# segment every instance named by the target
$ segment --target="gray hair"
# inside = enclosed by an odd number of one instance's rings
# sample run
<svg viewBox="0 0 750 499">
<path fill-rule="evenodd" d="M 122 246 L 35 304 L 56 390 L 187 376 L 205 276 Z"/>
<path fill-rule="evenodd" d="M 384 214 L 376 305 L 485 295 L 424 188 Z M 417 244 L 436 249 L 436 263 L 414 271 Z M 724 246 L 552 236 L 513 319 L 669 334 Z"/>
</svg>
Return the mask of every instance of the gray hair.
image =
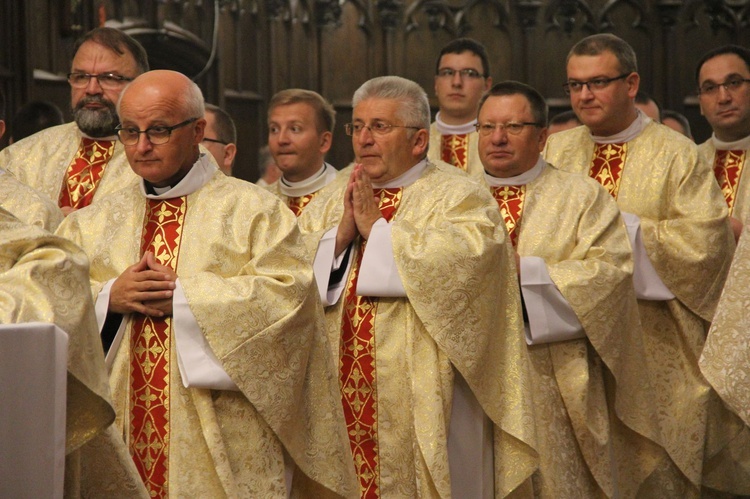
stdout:
<svg viewBox="0 0 750 499">
<path fill-rule="evenodd" d="M 384 76 L 371 79 L 357 89 L 352 100 L 352 106 L 356 107 L 362 101 L 373 98 L 382 99 L 390 99 L 398 101 L 402 104 L 397 112 L 398 118 L 402 120 L 406 126 L 417 126 L 423 129 L 430 129 L 430 109 L 427 94 L 418 84 L 410 80 L 396 76 Z"/>
</svg>

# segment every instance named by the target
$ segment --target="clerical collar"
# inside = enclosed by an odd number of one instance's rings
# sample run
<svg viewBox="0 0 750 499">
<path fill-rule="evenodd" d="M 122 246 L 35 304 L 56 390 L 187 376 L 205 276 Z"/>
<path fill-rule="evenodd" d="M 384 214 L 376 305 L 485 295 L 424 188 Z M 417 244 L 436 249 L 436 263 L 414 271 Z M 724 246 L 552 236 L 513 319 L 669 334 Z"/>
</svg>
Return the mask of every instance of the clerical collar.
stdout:
<svg viewBox="0 0 750 499">
<path fill-rule="evenodd" d="M 149 185 L 147 188 L 145 179 L 141 179 L 139 183 L 141 192 L 147 199 L 170 199 L 188 195 L 198 190 L 209 181 L 218 169 L 215 163 L 208 158 L 206 154 L 200 154 L 199 158 L 185 176 L 176 185 L 171 187 L 159 188 Z M 156 194 L 150 193 L 149 190 L 153 190 Z"/>
<path fill-rule="evenodd" d="M 611 136 L 604 137 L 591 135 L 592 140 L 596 143 L 601 144 L 626 143 L 636 138 L 652 120 L 639 109 L 636 108 L 637 116 L 631 125 L 624 130 Z"/>
<path fill-rule="evenodd" d="M 710 139 L 714 146 L 718 150 L 746 150 L 750 149 L 750 135 L 736 141 L 729 142 L 725 142 L 718 139 L 714 132 Z"/>
<path fill-rule="evenodd" d="M 444 123 L 441 119 L 440 111 L 436 114 L 435 121 L 436 127 L 441 135 L 454 135 L 467 134 L 476 131 L 477 118 L 467 123 L 459 125 L 451 125 Z"/>
<path fill-rule="evenodd" d="M 419 179 L 429 164 L 427 160 L 424 159 L 413 166 L 401 175 L 382 184 L 373 182 L 373 188 L 383 188 L 381 189 L 407 187 L 415 182 Z"/>
<path fill-rule="evenodd" d="M 118 135 L 116 134 L 108 136 L 102 137 L 92 137 L 88 135 L 79 128 L 78 130 L 82 136 L 82 137 L 97 141 L 117 141 L 118 139 Z"/>
<path fill-rule="evenodd" d="M 278 182 L 279 189 L 282 194 L 289 197 L 298 197 L 311 194 L 323 188 L 335 178 L 336 174 L 335 168 L 329 164 L 324 163 L 322 167 L 313 175 L 307 179 L 299 182 L 292 182 L 287 180 L 282 176 Z"/>
<path fill-rule="evenodd" d="M 514 177 L 502 178 L 492 176 L 485 171 L 484 175 L 486 183 L 491 187 L 506 186 L 521 186 L 529 183 L 538 178 L 546 167 L 546 163 L 541 155 L 540 155 L 535 165 L 529 170 Z"/>
</svg>

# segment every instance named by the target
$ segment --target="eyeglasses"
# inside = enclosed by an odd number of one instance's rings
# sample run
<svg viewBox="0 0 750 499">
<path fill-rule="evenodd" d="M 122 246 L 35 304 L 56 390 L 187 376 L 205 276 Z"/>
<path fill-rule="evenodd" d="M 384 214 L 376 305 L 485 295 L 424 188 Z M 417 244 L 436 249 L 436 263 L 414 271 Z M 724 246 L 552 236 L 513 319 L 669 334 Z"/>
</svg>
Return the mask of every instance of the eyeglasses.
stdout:
<svg viewBox="0 0 750 499">
<path fill-rule="evenodd" d="M 204 137 L 201 141 L 217 143 L 224 145 L 228 145 L 230 143 L 217 139 L 216 139 Z"/>
<path fill-rule="evenodd" d="M 119 124 L 115 129 L 121 142 L 128 146 L 137 144 L 139 139 L 140 134 L 145 134 L 152 145 L 160 145 L 169 142 L 172 131 L 190 124 L 198 120 L 198 118 L 192 118 L 172 126 L 166 126 L 158 125 L 150 127 L 145 130 L 140 130 L 133 127 L 123 127 Z"/>
<path fill-rule="evenodd" d="M 410 126 L 394 125 L 382 122 L 375 122 L 369 125 L 365 125 L 364 123 L 351 123 L 345 124 L 345 131 L 347 135 L 352 136 L 359 135 L 364 129 L 368 129 L 374 136 L 383 136 L 389 134 L 393 128 L 403 128 L 419 130 L 422 127 Z"/>
<path fill-rule="evenodd" d="M 721 83 L 705 82 L 698 90 L 698 94 L 712 96 L 718 94 L 719 88 L 722 87 L 729 92 L 733 92 L 738 91 L 743 84 L 750 82 L 750 79 L 740 78 L 733 78 Z"/>
<path fill-rule="evenodd" d="M 509 122 L 505 123 L 484 123 L 480 124 L 480 123 L 475 124 L 477 131 L 483 136 L 490 136 L 498 128 L 505 131 L 511 135 L 518 135 L 523 131 L 525 127 L 530 126 L 542 128 L 541 124 L 533 122 Z"/>
<path fill-rule="evenodd" d="M 437 75 L 438 77 L 447 78 L 453 78 L 454 74 L 459 74 L 461 78 L 465 78 L 474 79 L 483 78 L 486 76 L 473 69 L 470 68 L 458 70 L 450 68 L 442 68 L 438 70 Z"/>
<path fill-rule="evenodd" d="M 88 86 L 91 78 L 95 78 L 103 89 L 117 89 L 126 83 L 134 80 L 135 79 L 111 73 L 94 74 L 82 73 L 68 73 L 67 78 L 70 85 L 75 88 L 84 88 Z"/>
<path fill-rule="evenodd" d="M 581 81 L 571 80 L 563 84 L 564 92 L 568 95 L 581 92 L 585 85 L 589 91 L 594 92 L 602 90 L 609 86 L 613 82 L 627 77 L 633 72 L 628 72 L 612 78 L 597 78 L 586 81 Z"/>
</svg>

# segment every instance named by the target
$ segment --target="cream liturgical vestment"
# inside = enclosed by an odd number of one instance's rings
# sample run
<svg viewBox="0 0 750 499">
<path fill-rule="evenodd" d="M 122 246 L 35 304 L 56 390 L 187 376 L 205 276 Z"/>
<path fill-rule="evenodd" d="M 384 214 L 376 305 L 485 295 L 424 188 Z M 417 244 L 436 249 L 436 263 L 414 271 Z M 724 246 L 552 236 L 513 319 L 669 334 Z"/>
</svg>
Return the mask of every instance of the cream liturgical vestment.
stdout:
<svg viewBox="0 0 750 499">
<path fill-rule="evenodd" d="M 476 120 L 464 125 L 456 126 L 444 124 L 440 119 L 440 113 L 437 113 L 435 122 L 430 125 L 430 132 L 428 158 L 433 163 L 443 161 L 458 168 L 477 180 L 481 181 L 484 171 L 478 152 L 478 141 L 479 137 L 475 127 Z"/>
<path fill-rule="evenodd" d="M 307 205 L 318 192 L 336 179 L 338 172 L 332 165 L 325 163 L 317 173 L 302 182 L 290 182 L 281 177 L 266 188 L 280 198 L 293 212 L 298 217 Z"/>
<path fill-rule="evenodd" d="M 540 159 L 532 169 L 516 177 L 496 178 L 485 174 L 485 179 L 502 209 L 507 186 L 523 186 L 520 216 L 516 220 L 517 250 L 521 258 L 520 281 L 529 320 L 527 338 L 530 359 L 540 466 L 534 482 L 536 497 L 635 497 L 640 485 L 655 467 L 664 450 L 656 444 L 658 428 L 650 383 L 650 371 L 642 365 L 645 352 L 636 299 L 632 283 L 632 257 L 626 229 L 614 200 L 598 183 L 584 176 L 560 171 Z"/>
<path fill-rule="evenodd" d="M 59 205 L 62 187 L 70 165 L 77 153 L 84 136 L 76 124 L 73 122 L 46 129 L 23 139 L 0 151 L 0 168 L 4 168 L 23 183 L 33 188 Z M 114 143 L 111 157 L 104 167 L 94 191 L 92 202 L 96 202 L 111 193 L 131 183 L 135 183 L 138 178 L 128 164 L 122 144 L 114 136 L 108 138 Z"/>
<path fill-rule="evenodd" d="M 660 426 L 660 442 L 687 482 L 685 493 L 697 496 L 701 485 L 705 442 L 707 458 L 710 454 L 706 429 L 712 398 L 709 386 L 699 372 L 697 361 L 704 343 L 706 324 L 712 318 L 729 266 L 734 247 L 725 204 L 712 174 L 689 139 L 639 114 L 634 123 L 617 137 L 597 138 L 597 142 L 614 145 L 607 152 L 624 159 L 615 183 L 599 180 L 607 187 L 617 186 L 613 194 L 622 213 L 639 216 L 638 236 L 633 238 L 637 273 L 650 265 L 655 279 L 660 280 L 662 289 L 653 296 L 638 293 L 641 322 L 645 332 L 647 360 L 652 371 Z M 586 126 L 550 135 L 545 148 L 545 160 L 565 170 L 589 175 L 596 144 Z M 681 479 L 664 462 L 648 486 L 663 491 L 666 485 L 657 483 L 658 477 L 673 476 L 664 480 L 673 486 Z M 641 247 L 645 247 L 645 262 L 638 256 Z M 609 156 L 605 164 L 615 168 Z"/>
<path fill-rule="evenodd" d="M 697 148 L 707 165 L 711 167 L 728 205 L 729 215 L 740 220 L 745 224 L 750 222 L 750 174 L 746 170 L 750 162 L 748 156 L 750 152 L 750 136 L 733 142 L 725 142 L 718 140 L 714 135 Z"/>
<path fill-rule="evenodd" d="M 57 205 L 31 188 L 25 185 L 0 168 L 0 206 L 27 224 L 36 226 L 53 233 L 64 217 Z"/>
<path fill-rule="evenodd" d="M 389 224 L 382 218 L 374 225 L 359 265 L 357 255 L 362 241 L 357 239 L 351 250 L 351 275 L 342 279 L 343 285 L 357 275 L 356 294 L 372 305 L 366 311 L 368 324 L 357 323 L 359 309 L 350 311 L 346 297 L 353 297 L 355 292 L 348 289 L 340 299 L 330 297 L 329 286 L 336 287 L 331 270 L 336 230 L 342 216 L 345 185 L 330 186 L 309 204 L 298 221 L 302 232 L 306 234 L 311 261 L 328 260 L 328 267 L 315 273 L 322 294 L 331 305 L 325 310 L 329 335 L 339 366 L 367 350 L 374 360 L 360 367 L 374 376 L 371 384 L 362 384 L 361 371 L 355 370 L 342 384 L 342 398 L 355 412 L 349 435 L 364 497 L 504 497 L 526 482 L 537 467 L 527 357 L 514 262 L 499 212 L 484 186 L 458 175 L 446 173 L 423 161 L 387 184 L 373 186 L 394 195 Z M 459 385 L 468 386 L 467 392 L 473 394 L 478 424 L 471 426 L 459 444 L 479 440 L 478 452 L 463 461 L 452 461 L 449 452 L 456 413 L 451 408 L 467 402 L 459 400 Z M 364 345 L 355 341 L 347 346 L 344 316 L 350 316 L 355 327 L 368 329 L 371 339 Z M 479 471 L 479 478 L 459 487 L 461 467 L 469 474 Z M 365 443 L 359 438 L 367 432 L 373 438 Z M 362 449 L 366 445 L 373 445 L 375 455 Z M 490 437 L 482 442 L 483 430 Z M 375 423 L 365 420 L 374 415 Z"/>
<path fill-rule="evenodd" d="M 94 443 L 102 449 L 102 457 L 110 458 L 110 468 L 103 471 L 109 476 L 116 477 L 121 494 L 135 496 L 137 474 L 130 461 L 117 458 L 124 455 L 124 445 L 116 440 L 108 429 L 116 416 L 111 404 L 101 345 L 98 335 L 88 283 L 88 263 L 85 255 L 71 242 L 21 222 L 6 211 L 0 209 L 0 295 L 0 323 L 46 322 L 55 324 L 68 334 L 68 362 L 66 428 L 66 467 L 65 488 L 67 497 L 77 497 L 89 477 L 81 472 L 81 450 Z"/>
<path fill-rule="evenodd" d="M 141 258 L 147 208 L 159 204 L 156 220 L 178 217 L 181 231 L 174 247 L 157 234 L 153 239 L 158 261 L 171 260 L 164 248 L 177 255 L 175 292 L 169 337 L 151 353 L 168 367 L 168 384 L 160 390 L 168 415 L 166 425 L 153 427 L 148 431 L 166 432 L 153 447 L 165 476 L 149 476 L 149 482 L 167 479 L 162 491 L 172 497 L 282 497 L 302 491 L 311 496 L 350 495 L 357 489 L 349 457 L 333 362 L 325 335 L 321 308 L 294 216 L 272 195 L 254 185 L 223 175 L 209 155 L 203 154 L 182 181 L 163 194 L 147 194 L 143 181 L 133 184 L 89 207 L 70 214 L 57 232 L 80 245 L 91 260 L 91 283 L 97 300 L 97 315 L 102 324 L 112 281 Z M 126 314 L 106 360 L 112 363 L 110 379 L 120 433 L 135 457 L 143 449 L 132 446 L 131 417 L 139 409 L 141 400 L 133 401 L 131 392 L 136 374 L 153 364 L 131 364 L 143 354 L 134 331 L 145 316 Z M 285 459 L 294 475 L 285 472 Z M 112 490 L 104 482 L 99 490 Z"/>
</svg>

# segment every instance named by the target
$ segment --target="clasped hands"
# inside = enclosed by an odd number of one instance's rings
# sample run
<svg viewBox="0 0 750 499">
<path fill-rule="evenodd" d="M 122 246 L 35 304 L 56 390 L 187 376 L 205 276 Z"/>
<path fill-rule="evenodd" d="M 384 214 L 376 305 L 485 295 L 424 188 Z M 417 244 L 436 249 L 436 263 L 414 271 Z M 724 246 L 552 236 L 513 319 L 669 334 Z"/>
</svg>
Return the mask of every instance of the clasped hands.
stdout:
<svg viewBox="0 0 750 499">
<path fill-rule="evenodd" d="M 140 313 L 147 316 L 163 317 L 172 315 L 172 300 L 176 283 L 177 275 L 172 269 L 157 262 L 153 253 L 147 251 L 139 262 L 127 268 L 113 283 L 110 292 L 109 311 L 122 314 L 133 313 Z"/>
<path fill-rule="evenodd" d="M 356 164 L 351 174 L 344 196 L 344 212 L 337 231 L 335 255 L 340 255 L 352 242 L 359 234 L 365 241 L 369 238 L 372 227 L 376 221 L 382 217 L 379 207 L 379 200 L 374 194 L 372 184 L 369 177 L 361 164 Z"/>
</svg>

